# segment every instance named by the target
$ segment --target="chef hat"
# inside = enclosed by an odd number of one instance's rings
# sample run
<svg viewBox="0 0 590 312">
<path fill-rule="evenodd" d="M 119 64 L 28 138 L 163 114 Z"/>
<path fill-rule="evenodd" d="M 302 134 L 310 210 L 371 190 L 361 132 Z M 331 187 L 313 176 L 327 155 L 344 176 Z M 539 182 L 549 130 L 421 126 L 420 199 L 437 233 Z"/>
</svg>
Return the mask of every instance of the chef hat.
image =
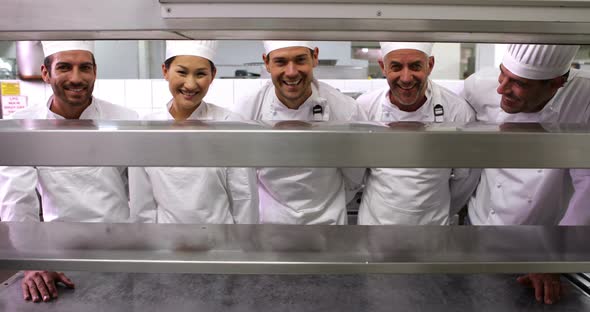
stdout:
<svg viewBox="0 0 590 312">
<path fill-rule="evenodd" d="M 418 50 L 424 53 L 428 56 L 430 56 L 432 51 L 433 43 L 409 42 L 380 42 L 381 50 L 383 58 L 389 53 L 396 50 L 409 49 Z"/>
<path fill-rule="evenodd" d="M 45 57 L 47 57 L 53 54 L 64 51 L 79 50 L 90 51 L 88 52 L 93 53 L 94 49 L 94 41 L 43 41 L 42 44 Z"/>
<path fill-rule="evenodd" d="M 197 56 L 202 57 L 214 62 L 214 58 L 216 53 L 218 42 L 209 40 L 167 40 L 166 43 L 166 60 L 172 57 L 182 55 Z"/>
<path fill-rule="evenodd" d="M 314 49 L 315 47 L 312 43 L 311 41 L 264 41 L 264 44 L 265 52 L 267 55 L 271 52 L 278 49 L 290 47 L 306 47 L 310 49 Z"/>
<path fill-rule="evenodd" d="M 572 62 L 580 46 L 573 45 L 569 46 L 557 45 L 515 44 L 510 44 L 503 58 L 502 63 L 509 71 L 518 76 L 529 79 L 538 80 L 542 80 L 551 79 L 562 75 L 569 71 Z"/>
</svg>

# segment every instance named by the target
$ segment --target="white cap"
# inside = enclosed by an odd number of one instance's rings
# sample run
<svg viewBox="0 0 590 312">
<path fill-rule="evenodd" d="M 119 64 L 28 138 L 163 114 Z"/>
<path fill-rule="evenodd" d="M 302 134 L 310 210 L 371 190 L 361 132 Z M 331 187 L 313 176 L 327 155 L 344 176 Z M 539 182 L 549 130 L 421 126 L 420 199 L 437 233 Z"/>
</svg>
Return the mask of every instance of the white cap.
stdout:
<svg viewBox="0 0 590 312">
<path fill-rule="evenodd" d="M 292 47 L 305 47 L 310 49 L 314 49 L 315 47 L 312 43 L 311 41 L 264 41 L 264 44 L 265 52 L 267 55 L 271 52 L 278 49 Z"/>
<path fill-rule="evenodd" d="M 574 45 L 568 46 L 557 45 L 511 44 L 508 49 L 503 58 L 502 63 L 510 72 L 520 77 L 536 80 L 542 80 L 551 79 L 562 75 L 569 71 L 570 67 L 579 47 Z"/>
<path fill-rule="evenodd" d="M 218 44 L 218 41 L 204 40 L 166 40 L 166 60 L 170 59 L 169 58 L 181 55 L 196 56 L 205 58 L 214 63 L 214 60 Z"/>
<path fill-rule="evenodd" d="M 90 53 L 94 53 L 94 41 L 43 41 L 42 44 L 45 57 L 49 56 L 56 53 L 65 51 L 80 50 L 89 51 Z"/>
<path fill-rule="evenodd" d="M 416 50 L 420 51 L 424 53 L 428 56 L 430 56 L 432 51 L 433 43 L 409 42 L 380 42 L 381 50 L 383 58 L 389 53 L 396 50 L 409 49 Z"/>
</svg>

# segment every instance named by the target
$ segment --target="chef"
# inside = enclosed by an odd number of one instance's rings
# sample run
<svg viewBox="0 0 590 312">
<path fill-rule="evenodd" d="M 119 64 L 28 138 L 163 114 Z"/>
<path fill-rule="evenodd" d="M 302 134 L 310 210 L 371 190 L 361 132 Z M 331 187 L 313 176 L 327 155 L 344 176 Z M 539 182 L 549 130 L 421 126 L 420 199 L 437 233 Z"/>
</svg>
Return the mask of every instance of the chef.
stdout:
<svg viewBox="0 0 590 312">
<path fill-rule="evenodd" d="M 498 69 L 491 76 L 488 71 L 477 73 L 465 81 L 464 98 L 475 108 L 477 120 L 495 123 L 518 122 L 551 123 L 587 123 L 590 119 L 590 73 L 569 68 L 579 46 L 510 44 Z M 581 212 L 587 216 L 587 207 L 569 210 L 568 205 L 570 198 L 568 190 L 572 183 L 577 192 L 587 192 L 587 187 L 590 176 L 583 170 L 545 169 L 502 169 L 486 168 L 482 172 L 480 181 L 474 196 L 470 198 L 468 206 L 469 214 L 469 222 L 475 225 L 518 225 L 522 224 L 543 225 L 572 224 L 588 224 L 588 218 L 578 218 L 574 215 Z M 561 292 L 561 286 L 558 274 L 529 274 L 519 278 L 519 282 L 534 286 L 536 299 L 549 304 L 559 299 Z"/>
<path fill-rule="evenodd" d="M 129 216 L 126 167 L 38 167 L 0 167 L 0 217 L 2 221 L 24 221 L 39 222 L 40 207 L 42 207 L 44 221 L 89 222 L 125 222 Z M 43 80 L 52 87 L 53 93 L 45 105 L 35 105 L 16 112 L 8 118 L 17 119 L 85 119 L 108 120 L 122 119 L 129 120 L 137 118 L 137 114 L 133 111 L 96 98 L 92 95 L 97 71 L 97 66 L 93 53 L 93 42 L 83 41 L 53 41 L 43 43 L 45 59 L 41 69 Z M 40 271 L 26 271 L 22 283 L 23 295 L 26 300 L 47 301 L 57 297 L 56 281 L 73 288 L 74 284 L 63 273 Z M 37 191 L 41 197 L 39 201 Z"/>
<path fill-rule="evenodd" d="M 344 95 L 330 86 L 315 79 L 312 72 L 318 64 L 319 49 L 307 41 L 264 41 L 265 52 L 262 57 L 266 68 L 272 79 L 254 94 L 240 101 L 238 108 L 245 119 L 278 121 L 285 120 L 316 121 L 349 121 L 366 120 L 366 116 L 354 99 Z M 347 224 L 346 207 L 347 199 L 352 199 L 362 182 L 365 169 L 319 168 L 259 168 L 258 173 L 261 223 L 297 224 Z"/>
<path fill-rule="evenodd" d="M 370 120 L 381 121 L 387 124 L 394 122 L 446 122 L 465 123 L 475 120 L 473 109 L 460 97 L 429 79 L 435 64 L 435 59 L 432 52 L 433 43 L 395 42 L 380 42 L 383 59 L 378 62 L 388 83 L 387 87 L 361 95 L 357 100 L 367 113 Z M 457 207 L 451 211 L 456 213 L 465 203 L 472 188 L 464 183 L 474 182 L 469 177 L 470 169 L 434 168 L 370 168 L 359 211 L 359 224 L 367 225 L 384 224 L 401 224 L 420 225 L 424 224 L 443 225 L 449 224 L 452 204 Z"/>
<path fill-rule="evenodd" d="M 131 220 L 137 222 L 213 224 L 258 223 L 259 219 L 255 168 L 220 168 L 150 167 L 148 168 L 130 168 L 130 192 Z M 165 104 L 161 110 L 148 115 L 143 119 L 154 120 L 200 120 L 204 121 L 217 120 L 222 121 L 241 120 L 240 116 L 221 107 L 203 100 L 216 74 L 214 59 L 218 41 L 203 41 L 177 40 L 166 42 L 166 59 L 162 66 L 163 75 L 168 84 L 172 99 Z"/>
</svg>

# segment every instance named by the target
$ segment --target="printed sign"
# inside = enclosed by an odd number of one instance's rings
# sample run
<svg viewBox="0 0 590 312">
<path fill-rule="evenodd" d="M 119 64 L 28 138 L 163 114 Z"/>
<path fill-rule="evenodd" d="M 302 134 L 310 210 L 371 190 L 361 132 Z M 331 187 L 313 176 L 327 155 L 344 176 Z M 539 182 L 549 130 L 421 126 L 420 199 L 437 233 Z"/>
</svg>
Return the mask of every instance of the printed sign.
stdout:
<svg viewBox="0 0 590 312">
<path fill-rule="evenodd" d="M 20 86 L 19 82 L 1 82 L 1 95 L 4 96 L 19 96 L 20 94 Z"/>
<path fill-rule="evenodd" d="M 4 118 L 9 115 L 10 115 L 16 111 L 24 108 L 27 107 L 27 96 L 4 96 L 4 94 L 1 98 L 2 108 L 2 114 Z"/>
</svg>

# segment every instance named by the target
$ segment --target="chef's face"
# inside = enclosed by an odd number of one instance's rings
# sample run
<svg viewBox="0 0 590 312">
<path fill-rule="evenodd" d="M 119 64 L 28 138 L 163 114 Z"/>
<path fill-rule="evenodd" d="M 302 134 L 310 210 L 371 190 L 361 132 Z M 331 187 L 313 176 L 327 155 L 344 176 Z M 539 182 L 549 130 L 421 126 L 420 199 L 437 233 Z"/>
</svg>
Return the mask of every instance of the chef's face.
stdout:
<svg viewBox="0 0 590 312">
<path fill-rule="evenodd" d="M 208 59 L 202 57 L 185 55 L 175 56 L 168 68 L 164 63 L 162 66 L 163 75 L 169 84 L 169 89 L 173 97 L 173 105 L 177 109 L 184 111 L 194 111 L 200 104 L 206 95 L 211 84 L 216 74 L 216 69 L 212 65 Z"/>
<path fill-rule="evenodd" d="M 520 77 L 514 74 L 501 64 L 500 67 L 500 74 L 498 78 L 499 85 L 496 92 L 502 96 L 501 101 L 501 108 L 507 113 L 530 113 L 540 111 L 555 94 L 560 87 L 564 84 L 567 79 L 562 76 L 553 79 L 545 80 L 534 80 Z"/>
<path fill-rule="evenodd" d="M 318 47 L 313 50 L 306 47 L 290 47 L 279 49 L 272 51 L 267 55 L 263 55 L 263 59 L 267 70 L 270 74 L 275 88 L 275 92 L 279 100 L 285 105 L 290 108 L 296 109 L 312 94 L 312 90 L 311 86 L 313 78 L 313 68 L 318 65 Z"/>
<path fill-rule="evenodd" d="M 429 57 L 424 53 L 418 50 L 410 49 L 402 49 L 389 52 L 380 63 L 382 71 L 388 82 L 390 89 L 390 101 L 404 111 L 416 111 L 426 100 L 425 95 L 428 83 L 428 78 L 434 66 L 434 57 Z"/>
<path fill-rule="evenodd" d="M 80 50 L 73 50 L 71 51 L 64 51 L 55 53 L 49 56 L 46 63 L 41 66 L 42 77 L 45 82 L 51 85 L 54 96 L 53 105 L 59 106 L 62 110 L 66 111 L 70 108 L 90 105 L 96 76 L 96 66 L 93 54 L 88 51 Z"/>
</svg>

